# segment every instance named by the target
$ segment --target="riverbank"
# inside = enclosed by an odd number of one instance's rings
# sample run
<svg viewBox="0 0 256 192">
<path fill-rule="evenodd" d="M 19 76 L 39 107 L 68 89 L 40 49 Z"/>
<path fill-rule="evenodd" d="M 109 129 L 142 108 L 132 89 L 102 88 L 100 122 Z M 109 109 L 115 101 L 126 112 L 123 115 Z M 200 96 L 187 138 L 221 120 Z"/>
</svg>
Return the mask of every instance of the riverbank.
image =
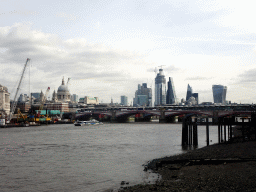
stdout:
<svg viewBox="0 0 256 192">
<path fill-rule="evenodd" d="M 146 170 L 150 169 L 160 174 L 162 178 L 154 184 L 143 184 L 121 189 L 120 191 L 134 192 L 147 191 L 256 191 L 256 184 L 255 180 L 256 176 L 256 141 L 247 141 L 243 142 L 239 139 L 234 143 L 217 144 L 191 151 L 186 153 L 174 156 L 154 160 L 144 167 Z"/>
</svg>

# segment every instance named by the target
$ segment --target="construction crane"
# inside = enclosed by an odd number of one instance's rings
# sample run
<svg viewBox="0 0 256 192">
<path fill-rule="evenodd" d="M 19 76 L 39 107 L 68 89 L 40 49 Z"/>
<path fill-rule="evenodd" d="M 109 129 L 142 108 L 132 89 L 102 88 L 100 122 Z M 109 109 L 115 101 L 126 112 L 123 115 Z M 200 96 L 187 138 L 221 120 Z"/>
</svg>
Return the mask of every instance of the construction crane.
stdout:
<svg viewBox="0 0 256 192">
<path fill-rule="evenodd" d="M 31 60 L 29 59 L 28 57 L 24 66 L 20 80 L 17 88 L 13 102 L 11 107 L 10 114 L 8 120 L 9 121 L 11 121 L 13 115 L 17 105 L 17 96 L 19 92 L 20 88 L 23 78 L 25 71 L 29 61 Z"/>
<path fill-rule="evenodd" d="M 69 82 L 71 78 L 68 78 L 66 85 L 68 86 Z"/>
<path fill-rule="evenodd" d="M 165 65 L 161 65 L 157 67 L 161 67 L 161 70 L 163 66 L 167 66 Z"/>
<path fill-rule="evenodd" d="M 41 101 L 41 105 L 39 109 L 39 110 L 43 110 L 43 107 L 46 101 L 46 99 L 50 89 L 50 87 L 48 87 L 46 91 L 44 96 L 43 96 Z"/>
</svg>

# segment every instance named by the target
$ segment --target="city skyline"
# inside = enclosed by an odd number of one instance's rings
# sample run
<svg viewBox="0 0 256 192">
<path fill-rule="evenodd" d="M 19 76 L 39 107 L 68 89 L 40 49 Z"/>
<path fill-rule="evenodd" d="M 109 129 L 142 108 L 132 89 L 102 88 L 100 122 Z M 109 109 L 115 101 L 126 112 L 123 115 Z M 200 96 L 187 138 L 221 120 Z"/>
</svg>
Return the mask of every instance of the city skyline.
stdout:
<svg viewBox="0 0 256 192">
<path fill-rule="evenodd" d="M 150 89 L 154 87 L 155 72 L 156 67 L 162 66 L 166 77 L 173 77 L 177 101 L 186 98 L 187 85 L 190 84 L 200 97 L 200 102 L 213 102 L 212 85 L 220 84 L 229 87 L 225 100 L 238 103 L 256 103 L 256 69 L 255 60 L 256 28 L 253 21 L 256 14 L 253 8 L 253 1 L 195 1 L 191 2 L 180 0 L 167 1 L 163 0 L 146 2 L 141 0 L 135 1 L 114 0 L 110 2 L 104 1 L 84 1 L 76 2 L 69 0 L 62 0 L 37 2 L 12 0 L 3 2 L 0 8 L 1 23 L 0 28 L 0 84 L 7 87 L 12 98 L 17 88 L 17 82 L 20 77 L 22 69 L 27 58 L 31 58 L 30 77 L 30 92 L 45 92 L 46 88 L 51 86 L 50 95 L 59 88 L 59 80 L 64 76 L 66 80 L 70 77 L 70 93 L 82 96 L 97 97 L 105 103 L 110 102 L 112 97 L 115 102 L 119 101 L 121 95 L 126 95 L 130 104 L 138 85 L 142 82 L 146 83 Z M 25 94 L 29 92 L 29 86 L 28 67 L 20 94 Z"/>
</svg>

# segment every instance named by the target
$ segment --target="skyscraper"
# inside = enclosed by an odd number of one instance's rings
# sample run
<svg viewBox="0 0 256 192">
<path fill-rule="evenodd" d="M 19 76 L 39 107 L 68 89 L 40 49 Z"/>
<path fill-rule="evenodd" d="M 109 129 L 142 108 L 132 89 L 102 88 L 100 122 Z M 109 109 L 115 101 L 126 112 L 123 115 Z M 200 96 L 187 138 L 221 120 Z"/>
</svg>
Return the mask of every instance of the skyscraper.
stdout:
<svg viewBox="0 0 256 192">
<path fill-rule="evenodd" d="M 163 73 L 163 69 L 159 69 L 159 73 L 157 75 L 155 79 L 155 106 L 160 105 L 165 105 L 166 103 L 166 79 Z"/>
<path fill-rule="evenodd" d="M 187 102 L 192 95 L 192 91 L 193 93 L 192 88 L 188 83 L 187 90 L 186 100 Z"/>
<path fill-rule="evenodd" d="M 122 97 L 121 95 L 121 105 L 127 106 L 128 104 L 128 97 L 123 95 Z"/>
<path fill-rule="evenodd" d="M 166 104 L 175 104 L 176 100 L 176 95 L 174 87 L 173 80 L 171 77 L 169 77 L 168 86 L 166 100 Z"/>
<path fill-rule="evenodd" d="M 186 104 L 189 105 L 195 105 L 199 103 L 198 94 L 199 93 L 193 93 L 192 87 L 188 84 L 187 91 L 186 100 Z"/>
<path fill-rule="evenodd" d="M 135 95 L 135 97 L 133 103 L 134 106 L 152 106 L 152 92 L 151 88 L 147 88 L 147 83 L 143 83 L 142 86 L 139 84 L 138 85 L 138 90 L 136 90 Z"/>
<path fill-rule="evenodd" d="M 220 103 L 225 104 L 226 102 L 226 96 L 227 90 L 227 86 L 219 85 L 212 85 L 213 96 L 214 102 L 215 103 Z"/>
</svg>

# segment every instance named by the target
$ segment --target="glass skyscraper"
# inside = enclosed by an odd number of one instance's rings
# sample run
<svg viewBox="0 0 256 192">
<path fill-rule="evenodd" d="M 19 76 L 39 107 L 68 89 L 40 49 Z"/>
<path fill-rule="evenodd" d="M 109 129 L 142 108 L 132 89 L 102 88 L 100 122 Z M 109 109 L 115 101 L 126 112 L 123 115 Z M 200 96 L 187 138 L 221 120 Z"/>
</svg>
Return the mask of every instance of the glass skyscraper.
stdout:
<svg viewBox="0 0 256 192">
<path fill-rule="evenodd" d="M 187 90 L 186 101 L 188 101 L 191 96 L 192 98 L 192 91 L 193 93 L 192 88 L 188 83 Z"/>
<path fill-rule="evenodd" d="M 166 103 L 166 79 L 163 73 L 163 69 L 159 69 L 159 73 L 157 75 L 155 79 L 155 106 L 160 105 L 165 105 Z"/>
<path fill-rule="evenodd" d="M 166 104 L 175 104 L 176 102 L 176 95 L 174 87 L 173 80 L 171 77 L 169 77 L 168 86 L 166 100 Z"/>
<path fill-rule="evenodd" d="M 138 90 L 136 90 L 135 95 L 135 97 L 133 101 L 133 106 L 152 106 L 152 89 L 147 87 L 147 83 L 143 83 L 142 85 L 138 84 Z"/>
<path fill-rule="evenodd" d="M 214 103 L 218 103 L 225 104 L 226 102 L 226 96 L 227 90 L 227 86 L 219 85 L 212 85 L 213 96 L 214 102 Z"/>
<path fill-rule="evenodd" d="M 122 97 L 121 95 L 121 105 L 128 106 L 128 97 L 123 95 Z"/>
</svg>

